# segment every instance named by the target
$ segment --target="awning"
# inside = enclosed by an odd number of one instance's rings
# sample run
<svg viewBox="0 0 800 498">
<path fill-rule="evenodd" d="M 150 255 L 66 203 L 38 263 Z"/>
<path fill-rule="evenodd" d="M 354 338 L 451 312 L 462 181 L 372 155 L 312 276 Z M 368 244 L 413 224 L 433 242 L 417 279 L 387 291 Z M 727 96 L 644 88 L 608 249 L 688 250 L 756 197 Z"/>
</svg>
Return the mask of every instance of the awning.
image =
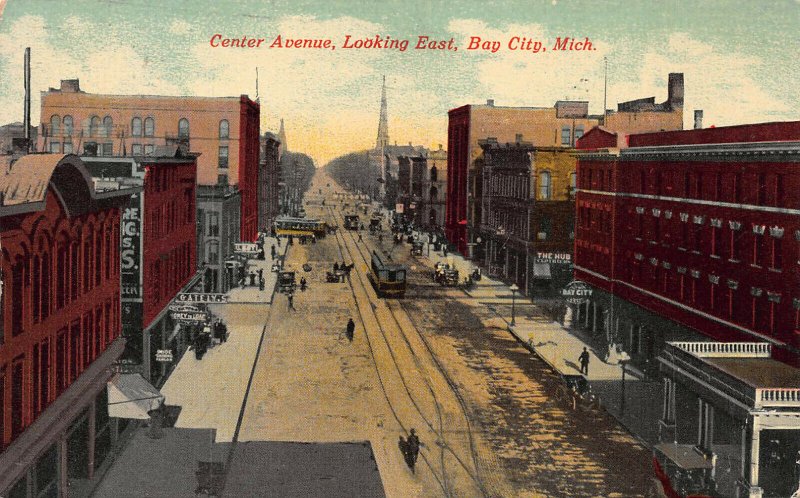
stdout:
<svg viewBox="0 0 800 498">
<path fill-rule="evenodd" d="M 534 263 L 533 268 L 533 274 L 534 278 L 551 279 L 551 272 L 549 263 Z"/>
<path fill-rule="evenodd" d="M 149 419 L 149 411 L 159 408 L 165 399 L 160 392 L 138 374 L 116 374 L 107 384 L 109 417 L 132 419 Z"/>
</svg>

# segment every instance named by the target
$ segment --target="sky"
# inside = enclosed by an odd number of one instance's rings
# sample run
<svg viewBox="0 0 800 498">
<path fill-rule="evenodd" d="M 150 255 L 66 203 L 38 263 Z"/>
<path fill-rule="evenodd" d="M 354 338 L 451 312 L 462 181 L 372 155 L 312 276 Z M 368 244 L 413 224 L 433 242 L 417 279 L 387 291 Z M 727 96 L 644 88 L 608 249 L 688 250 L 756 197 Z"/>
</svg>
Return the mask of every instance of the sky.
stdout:
<svg viewBox="0 0 800 498">
<path fill-rule="evenodd" d="M 703 109 L 705 126 L 800 119 L 799 57 L 800 0 L 749 1 L 545 0 L 354 1 L 334 0 L 220 0 L 215 2 L 128 0 L 0 0 L 0 124 L 23 120 L 22 66 L 24 47 L 32 47 L 32 122 L 39 123 L 39 93 L 67 78 L 79 78 L 82 90 L 94 93 L 223 96 L 256 95 L 256 67 L 261 108 L 261 130 L 277 132 L 280 119 L 284 118 L 289 149 L 309 154 L 320 167 L 338 155 L 374 147 L 377 133 L 382 75 L 386 75 L 390 142 L 436 147 L 447 140 L 447 110 L 467 104 L 479 104 L 494 98 L 496 105 L 550 107 L 559 99 L 589 100 L 590 113 L 602 114 L 606 58 L 608 62 L 607 107 L 615 109 L 618 102 L 652 96 L 665 101 L 668 72 L 685 73 L 685 126 L 691 127 L 692 109 Z M 344 48 L 345 35 L 355 38 L 409 39 L 408 50 Z M 285 38 L 329 39 L 337 49 L 269 48 L 278 35 Z M 227 38 L 265 38 L 260 48 L 211 48 L 210 41 L 215 33 Z M 557 51 L 552 48 L 557 37 L 592 40 L 592 51 Z M 420 35 L 437 40 L 453 40 L 458 50 L 414 50 Z M 542 41 L 547 52 L 510 50 L 507 43 L 516 36 Z M 498 51 L 466 50 L 473 36 L 501 43 Z"/>
</svg>

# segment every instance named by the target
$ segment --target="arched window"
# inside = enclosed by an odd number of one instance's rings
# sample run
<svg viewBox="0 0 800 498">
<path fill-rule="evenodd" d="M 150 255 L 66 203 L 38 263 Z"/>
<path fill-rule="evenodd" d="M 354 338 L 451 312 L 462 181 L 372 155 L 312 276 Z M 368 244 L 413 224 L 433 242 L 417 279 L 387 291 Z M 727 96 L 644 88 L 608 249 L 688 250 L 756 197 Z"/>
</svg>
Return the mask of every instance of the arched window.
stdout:
<svg viewBox="0 0 800 498">
<path fill-rule="evenodd" d="M 106 116 L 103 120 L 104 136 L 106 137 L 110 137 L 112 136 L 113 128 L 113 121 L 111 117 L 110 116 Z"/>
<path fill-rule="evenodd" d="M 178 136 L 181 138 L 188 138 L 190 133 L 189 128 L 189 121 L 185 118 L 180 118 L 178 125 Z"/>
<path fill-rule="evenodd" d="M 93 137 L 97 135 L 99 131 L 101 122 L 99 116 L 93 116 L 90 118 L 89 129 L 89 136 Z"/>
<path fill-rule="evenodd" d="M 34 255 L 32 266 L 32 297 L 33 319 L 34 323 L 38 323 L 41 318 L 41 274 L 40 259 L 38 255 Z"/>
<path fill-rule="evenodd" d="M 430 171 L 430 179 L 433 183 L 434 182 L 438 181 L 438 171 L 436 167 L 437 166 L 433 166 Z"/>
<path fill-rule="evenodd" d="M 133 117 L 131 124 L 131 135 L 134 137 L 142 137 L 142 121 L 140 117 Z"/>
<path fill-rule="evenodd" d="M 60 128 L 61 120 L 59 115 L 52 115 L 50 119 L 50 132 L 49 136 L 56 136 L 60 134 Z"/>
<path fill-rule="evenodd" d="M 547 200 L 551 198 L 551 173 L 548 171 L 542 171 L 539 175 L 539 199 L 543 200 Z"/>
<path fill-rule="evenodd" d="M 219 138 L 229 138 L 229 124 L 228 120 L 222 120 L 220 121 L 219 126 Z"/>
<path fill-rule="evenodd" d="M 144 136 L 147 137 L 153 137 L 154 135 L 154 131 L 155 127 L 154 120 L 152 117 L 147 117 L 144 121 Z"/>
<path fill-rule="evenodd" d="M 63 117 L 63 121 L 64 135 L 67 136 L 72 136 L 74 128 L 74 125 L 72 116 L 68 115 Z"/>
<path fill-rule="evenodd" d="M 41 315 L 43 320 L 49 317 L 50 309 L 51 282 L 49 254 L 45 252 L 42 256 L 41 269 Z"/>
</svg>

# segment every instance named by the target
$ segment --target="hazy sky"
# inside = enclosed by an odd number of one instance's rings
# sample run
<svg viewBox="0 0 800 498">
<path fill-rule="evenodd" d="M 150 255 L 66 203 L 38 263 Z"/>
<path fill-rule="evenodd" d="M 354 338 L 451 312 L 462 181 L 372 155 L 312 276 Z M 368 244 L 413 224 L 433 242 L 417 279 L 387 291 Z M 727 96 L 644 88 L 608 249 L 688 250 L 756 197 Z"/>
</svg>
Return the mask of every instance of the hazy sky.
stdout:
<svg viewBox="0 0 800 498">
<path fill-rule="evenodd" d="M 604 56 L 608 58 L 608 104 L 649 96 L 665 101 L 667 72 L 685 72 L 687 125 L 691 125 L 691 109 L 705 109 L 705 125 L 800 119 L 798 36 L 800 0 L 749 1 L 535 1 L 452 0 L 431 4 L 425 1 L 264 0 L 200 2 L 186 1 L 108 0 L 102 1 L 0 0 L 0 80 L 0 124 L 23 119 L 22 63 L 24 46 L 32 47 L 33 121 L 39 123 L 39 91 L 58 85 L 61 78 L 80 78 L 83 91 L 101 93 L 227 96 L 245 93 L 255 98 L 255 67 L 259 68 L 263 130 L 277 131 L 280 117 L 285 119 L 290 150 L 306 152 L 321 164 L 345 152 L 372 147 L 376 139 L 382 73 L 388 77 L 390 141 L 435 146 L 446 141 L 447 110 L 493 97 L 498 105 L 552 106 L 555 100 L 567 98 L 590 100 L 590 112 L 602 113 Z M 348 33 L 353 39 L 379 36 L 410 40 L 407 51 L 385 49 L 343 49 Z M 337 50 L 266 48 L 279 34 L 286 38 L 330 38 Z M 267 39 L 259 49 L 211 48 L 208 42 L 216 32 L 228 37 L 248 36 Z M 551 48 L 558 37 L 591 38 L 595 51 L 557 52 Z M 458 51 L 413 50 L 419 34 L 442 40 L 454 38 Z M 514 35 L 543 41 L 547 52 L 510 51 L 506 45 Z M 502 42 L 497 53 L 466 50 L 470 36 Z"/>
</svg>

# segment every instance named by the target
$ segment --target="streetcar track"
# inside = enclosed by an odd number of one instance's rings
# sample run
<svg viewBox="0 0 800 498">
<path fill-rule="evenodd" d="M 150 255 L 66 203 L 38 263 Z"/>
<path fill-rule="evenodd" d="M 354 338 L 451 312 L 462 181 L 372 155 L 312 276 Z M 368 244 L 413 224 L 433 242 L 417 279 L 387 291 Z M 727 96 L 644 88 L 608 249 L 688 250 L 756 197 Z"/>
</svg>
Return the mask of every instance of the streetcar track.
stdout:
<svg viewBox="0 0 800 498">
<path fill-rule="evenodd" d="M 467 431 L 462 431 L 468 435 L 470 452 L 476 472 L 472 471 L 450 445 L 443 445 L 442 449 L 447 448 L 463 470 L 472 480 L 478 488 L 483 496 L 489 496 L 480 473 L 480 468 L 472 429 L 464 400 L 460 393 L 456 391 L 456 386 L 444 371 L 440 363 L 436 360 L 430 347 L 411 318 L 405 313 L 407 317 L 431 356 L 437 369 L 441 374 L 456 397 L 467 425 Z M 405 378 L 395 356 L 393 349 L 389 343 L 385 330 L 375 315 L 376 321 L 382 334 L 409 397 L 417 410 L 430 429 L 445 442 L 444 430 L 436 431 L 431 423 L 425 416 L 407 386 Z M 422 368 L 419 357 L 411 345 L 406 334 L 388 300 L 384 300 L 386 307 L 399 330 L 401 335 L 416 363 L 418 370 L 422 372 Z M 441 419 L 441 405 L 427 376 L 422 375 L 428 389 L 431 393 L 436 409 Z M 364 262 L 369 266 L 369 261 L 364 255 L 354 236 L 351 231 L 350 236 Z M 352 251 L 345 243 L 348 252 L 352 257 Z M 333 207 L 329 207 L 331 212 L 335 214 Z"/>
</svg>

